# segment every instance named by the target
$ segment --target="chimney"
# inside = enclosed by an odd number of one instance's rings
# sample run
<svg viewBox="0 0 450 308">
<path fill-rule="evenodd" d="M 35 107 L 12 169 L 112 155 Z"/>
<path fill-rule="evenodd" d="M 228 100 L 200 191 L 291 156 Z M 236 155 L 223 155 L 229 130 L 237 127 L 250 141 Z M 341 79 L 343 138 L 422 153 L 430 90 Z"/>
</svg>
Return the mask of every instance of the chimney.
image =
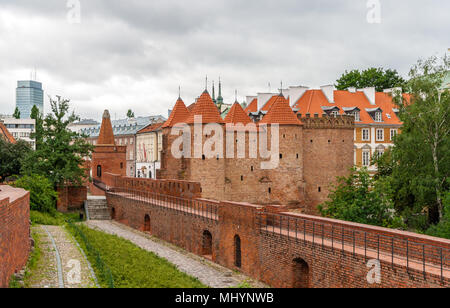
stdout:
<svg viewBox="0 0 450 308">
<path fill-rule="evenodd" d="M 334 93 L 335 89 L 334 85 L 325 85 L 320 87 L 322 91 L 326 97 L 328 99 L 329 103 L 334 103 Z"/>
<path fill-rule="evenodd" d="M 351 93 L 356 93 L 356 89 L 357 91 L 356 87 L 350 87 L 346 90 L 349 91 Z"/>
<path fill-rule="evenodd" d="M 308 89 L 309 91 L 309 87 L 303 86 L 298 86 L 294 87 L 291 87 L 289 88 L 290 104 L 292 108 L 298 101 L 306 92 Z"/>
<path fill-rule="evenodd" d="M 256 111 L 260 111 L 273 96 L 277 94 L 269 93 L 258 93 L 258 98 L 257 96 L 258 102 L 258 110 Z"/>
<path fill-rule="evenodd" d="M 382 92 L 386 93 L 391 94 L 394 98 L 398 96 L 401 96 L 402 94 L 402 89 L 401 87 L 397 87 L 395 88 L 386 89 Z"/>
<path fill-rule="evenodd" d="M 375 96 L 376 92 L 375 87 L 366 87 L 368 88 L 358 89 L 358 91 L 363 91 L 369 101 L 371 105 L 375 105 L 376 104 L 375 100 Z"/>
</svg>

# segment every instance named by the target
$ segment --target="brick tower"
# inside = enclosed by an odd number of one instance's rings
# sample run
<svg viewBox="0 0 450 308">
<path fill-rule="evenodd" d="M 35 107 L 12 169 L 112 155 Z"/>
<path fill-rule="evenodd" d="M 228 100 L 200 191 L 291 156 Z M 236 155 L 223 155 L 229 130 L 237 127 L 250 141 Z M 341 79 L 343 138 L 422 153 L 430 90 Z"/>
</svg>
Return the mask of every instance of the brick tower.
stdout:
<svg viewBox="0 0 450 308">
<path fill-rule="evenodd" d="M 97 144 L 92 155 L 92 162 L 91 166 L 93 182 L 90 186 L 90 190 L 91 194 L 99 196 L 105 195 L 103 191 L 95 186 L 94 183 L 99 182 L 103 182 L 102 177 L 105 172 L 119 175 L 126 176 L 126 146 L 117 146 L 115 142 L 109 111 L 105 109 L 103 116 L 100 132 Z"/>
</svg>

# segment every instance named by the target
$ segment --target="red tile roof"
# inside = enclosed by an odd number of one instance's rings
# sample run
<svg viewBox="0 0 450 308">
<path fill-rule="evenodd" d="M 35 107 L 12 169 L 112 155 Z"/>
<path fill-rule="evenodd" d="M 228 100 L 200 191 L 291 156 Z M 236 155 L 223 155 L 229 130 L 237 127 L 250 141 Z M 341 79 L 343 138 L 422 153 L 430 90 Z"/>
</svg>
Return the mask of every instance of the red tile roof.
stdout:
<svg viewBox="0 0 450 308">
<path fill-rule="evenodd" d="M 264 117 L 258 124 L 270 124 L 291 125 L 302 125 L 301 121 L 297 117 L 289 105 L 289 103 L 284 97 L 280 95 L 271 103 L 271 106 L 267 113 Z"/>
<path fill-rule="evenodd" d="M 192 112 L 195 107 L 195 103 L 193 103 L 187 107 L 188 111 L 191 112 Z"/>
<path fill-rule="evenodd" d="M 105 110 L 103 116 L 101 127 L 99 135 L 97 142 L 98 145 L 115 145 L 115 140 L 113 131 L 110 119 L 110 115 L 108 110 Z"/>
<path fill-rule="evenodd" d="M 257 98 L 254 98 L 246 108 L 245 110 L 244 110 L 246 114 L 249 114 L 253 112 L 257 112 L 257 107 L 258 109 L 257 102 Z"/>
<path fill-rule="evenodd" d="M 1 122 L 0 123 L 0 138 L 4 138 L 7 141 L 11 143 L 16 143 L 16 141 L 12 135 L 8 130 L 5 125 Z"/>
<path fill-rule="evenodd" d="M 155 131 L 159 129 L 165 123 L 154 123 L 156 124 L 151 124 L 147 126 L 139 131 L 138 130 L 138 134 L 147 133 Z"/>
<path fill-rule="evenodd" d="M 391 96 L 386 93 L 377 92 L 375 96 L 375 105 L 372 105 L 362 91 L 358 91 L 354 93 L 348 91 L 334 90 L 334 103 L 330 103 L 322 91 L 323 90 L 309 90 L 294 104 L 293 109 L 298 109 L 298 112 L 304 116 L 308 113 L 312 116 L 317 113 L 322 118 L 324 111 L 321 107 L 335 107 L 339 108 L 339 113 L 342 115 L 346 113 L 343 108 L 357 107 L 360 111 L 360 121 L 354 123 L 357 124 L 372 124 L 376 123 L 366 109 L 373 109 L 378 107 L 383 111 L 382 116 L 383 121 L 379 124 L 384 124 L 401 125 L 402 123 L 393 110 L 396 109 Z"/>
<path fill-rule="evenodd" d="M 171 113 L 169 118 L 162 126 L 162 128 L 172 127 L 177 124 L 185 122 L 187 118 L 188 118 L 190 114 L 183 101 L 180 97 L 176 103 Z"/>
<path fill-rule="evenodd" d="M 241 123 L 245 125 L 249 123 L 252 123 L 252 121 L 249 117 L 245 112 L 239 103 L 235 102 L 237 103 L 234 103 L 224 120 L 225 124 L 226 123 L 240 124 Z"/>
<path fill-rule="evenodd" d="M 202 116 L 202 123 L 225 123 L 221 117 L 218 109 L 214 103 L 211 97 L 206 90 L 200 97 L 197 101 L 193 110 L 190 114 L 186 121 L 187 124 L 193 124 L 194 122 L 195 116 Z"/>
</svg>

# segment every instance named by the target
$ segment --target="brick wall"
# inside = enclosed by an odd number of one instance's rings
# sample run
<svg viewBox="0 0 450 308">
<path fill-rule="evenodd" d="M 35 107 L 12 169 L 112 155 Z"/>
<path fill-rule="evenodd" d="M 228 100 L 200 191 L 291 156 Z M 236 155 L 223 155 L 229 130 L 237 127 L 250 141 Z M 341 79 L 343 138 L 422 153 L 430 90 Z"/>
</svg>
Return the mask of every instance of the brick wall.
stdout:
<svg viewBox="0 0 450 308">
<path fill-rule="evenodd" d="M 57 192 L 58 192 L 57 209 L 60 212 L 66 213 L 71 210 L 78 210 L 84 208 L 84 203 L 87 199 L 87 187 L 83 186 L 67 186 L 63 187 L 58 187 Z"/>
<path fill-rule="evenodd" d="M 140 230 L 149 232 L 155 236 L 199 255 L 206 255 L 214 261 L 231 269 L 239 270 L 274 287 L 450 287 L 450 241 L 406 232 L 293 213 L 280 213 L 284 207 L 276 206 L 259 206 L 246 203 L 222 202 L 200 199 L 186 199 L 154 192 L 150 189 L 140 190 L 116 187 L 107 193 L 108 206 L 115 220 Z M 381 283 L 370 285 L 366 279 L 369 269 L 366 262 L 371 259 L 379 259 L 381 266 Z M 394 247 L 394 259 L 391 258 L 391 247 Z M 425 253 L 425 268 L 423 268 L 423 253 Z M 441 255 L 443 260 L 441 273 L 440 265 Z"/>
<path fill-rule="evenodd" d="M 7 287 L 11 276 L 25 266 L 30 252 L 30 233 L 29 198 L 29 192 L 7 186 L 0 186 L 0 288 Z"/>
</svg>

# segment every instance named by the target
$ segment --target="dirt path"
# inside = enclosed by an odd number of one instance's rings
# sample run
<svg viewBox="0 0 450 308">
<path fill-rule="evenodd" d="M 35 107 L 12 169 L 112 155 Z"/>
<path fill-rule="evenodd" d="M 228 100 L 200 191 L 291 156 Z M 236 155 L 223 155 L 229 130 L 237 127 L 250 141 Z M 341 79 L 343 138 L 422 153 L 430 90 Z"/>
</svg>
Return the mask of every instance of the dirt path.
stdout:
<svg viewBox="0 0 450 308">
<path fill-rule="evenodd" d="M 34 226 L 32 231 L 39 234 L 40 238 L 39 245 L 41 249 L 41 258 L 32 274 L 25 284 L 32 288 L 95 288 L 96 284 L 93 274 L 90 269 L 87 260 L 78 247 L 72 236 L 61 226 Z"/>
<path fill-rule="evenodd" d="M 255 281 L 246 276 L 232 271 L 198 256 L 194 255 L 163 241 L 154 238 L 146 234 L 115 222 L 107 221 L 89 221 L 86 223 L 88 227 L 121 237 L 148 251 L 153 252 L 178 267 L 180 271 L 197 278 L 204 284 L 214 288 L 222 288 L 235 287 L 244 282 L 255 287 L 268 287 L 263 284 Z"/>
</svg>

